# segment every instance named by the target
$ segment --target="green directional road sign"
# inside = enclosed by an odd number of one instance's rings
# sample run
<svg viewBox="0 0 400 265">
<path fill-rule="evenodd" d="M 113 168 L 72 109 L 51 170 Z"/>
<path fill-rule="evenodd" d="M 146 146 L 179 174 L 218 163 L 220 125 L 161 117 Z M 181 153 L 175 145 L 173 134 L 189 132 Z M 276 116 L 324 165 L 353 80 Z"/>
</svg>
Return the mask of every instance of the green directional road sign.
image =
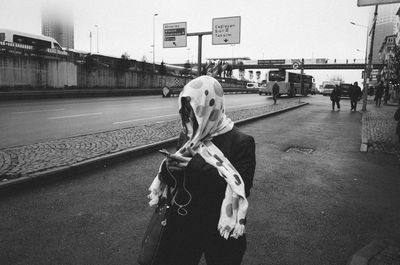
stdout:
<svg viewBox="0 0 400 265">
<path fill-rule="evenodd" d="M 179 22 L 177 23 L 171 23 L 163 24 L 163 48 L 173 48 L 186 47 L 187 45 L 187 29 L 186 22 Z"/>
</svg>

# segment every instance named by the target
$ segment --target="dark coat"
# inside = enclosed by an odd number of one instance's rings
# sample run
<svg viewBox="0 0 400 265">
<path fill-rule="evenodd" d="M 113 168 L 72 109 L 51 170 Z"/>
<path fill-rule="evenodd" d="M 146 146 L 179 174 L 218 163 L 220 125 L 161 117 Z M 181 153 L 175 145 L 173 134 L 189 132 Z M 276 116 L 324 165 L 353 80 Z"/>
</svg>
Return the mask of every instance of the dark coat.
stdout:
<svg viewBox="0 0 400 265">
<path fill-rule="evenodd" d="M 331 101 L 340 101 L 341 97 L 341 92 L 339 88 L 335 88 L 332 92 L 330 96 Z"/>
<path fill-rule="evenodd" d="M 351 100 L 355 101 L 360 99 L 362 95 L 362 93 L 361 88 L 357 85 L 358 86 L 353 85 L 351 88 L 349 95 Z"/>
<path fill-rule="evenodd" d="M 396 128 L 396 132 L 400 137 L 400 106 L 395 113 L 394 116 L 394 118 L 397 122 L 398 120 L 398 123 Z"/>
<path fill-rule="evenodd" d="M 275 82 L 272 88 L 272 91 L 273 95 L 278 95 L 279 93 L 280 88 L 278 84 L 276 83 Z"/>
<path fill-rule="evenodd" d="M 375 94 L 377 98 L 378 96 L 379 98 L 383 96 L 384 92 L 384 88 L 383 84 L 378 84 L 377 88 L 376 86 L 376 90 Z"/>
<path fill-rule="evenodd" d="M 246 242 L 244 236 L 237 239 L 230 239 L 226 241 L 219 234 L 217 227 L 219 220 L 221 208 L 221 204 L 225 196 L 226 182 L 219 174 L 217 169 L 207 163 L 200 155 L 196 154 L 191 160 L 183 172 L 179 174 L 174 173 L 175 178 L 177 179 L 179 190 L 176 200 L 179 204 L 185 204 L 191 196 L 191 201 L 185 208 L 188 214 L 184 216 L 177 214 L 178 206 L 172 205 L 171 214 L 166 227 L 166 250 L 161 252 L 167 260 L 178 258 L 176 252 L 183 253 L 179 250 L 189 248 L 195 252 L 204 251 L 207 246 L 212 246 L 215 241 L 228 242 L 235 245 L 235 248 L 244 251 Z M 241 132 L 235 127 L 232 130 L 222 135 L 216 136 L 212 141 L 225 155 L 240 174 L 244 182 L 246 196 L 249 196 L 253 181 L 256 163 L 255 156 L 255 145 L 254 138 Z M 166 171 L 165 165 L 162 169 L 162 175 L 166 183 L 170 185 L 174 185 L 174 181 Z M 177 147 L 179 148 L 187 141 L 187 137 L 181 133 Z M 190 192 L 190 197 L 185 190 Z M 190 253 L 185 253 L 185 255 L 190 255 Z M 184 182 L 185 189 L 183 187 Z"/>
</svg>

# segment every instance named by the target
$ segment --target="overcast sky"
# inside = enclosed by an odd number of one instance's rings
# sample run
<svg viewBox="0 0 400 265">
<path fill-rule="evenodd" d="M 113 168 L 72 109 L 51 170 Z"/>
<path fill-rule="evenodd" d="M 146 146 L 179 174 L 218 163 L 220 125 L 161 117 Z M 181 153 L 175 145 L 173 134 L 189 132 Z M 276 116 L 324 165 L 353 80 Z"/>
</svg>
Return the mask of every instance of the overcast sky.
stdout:
<svg viewBox="0 0 400 265">
<path fill-rule="evenodd" d="M 97 50 L 97 32 L 94 25 L 99 25 L 99 53 L 119 57 L 126 52 L 134 59 L 141 60 L 146 55 L 147 61 L 152 62 L 153 22 L 153 14 L 159 14 L 155 18 L 155 30 L 156 62 L 182 63 L 188 59 L 197 61 L 197 37 L 188 37 L 188 46 L 184 48 L 163 49 L 162 41 L 163 23 L 187 22 L 188 32 L 211 31 L 213 17 L 241 16 L 241 42 L 237 45 L 211 45 L 211 35 L 203 36 L 203 59 L 213 57 L 249 57 L 254 60 L 261 59 L 323 58 L 348 60 L 365 58 L 366 28 L 351 25 L 350 20 L 367 26 L 371 7 L 357 7 L 357 0 L 218 0 L 167 0 L 71 0 L 69 5 L 73 11 L 75 32 L 75 49 L 89 51 L 90 47 L 89 31 L 93 31 L 93 53 Z M 60 0 L 1 0 L 0 15 L 0 28 L 7 28 L 41 35 L 41 5 L 46 2 L 67 3 Z M 340 75 L 348 82 L 361 81 L 361 71 L 308 71 L 308 73 L 316 76 L 317 85 L 334 75 Z"/>
</svg>

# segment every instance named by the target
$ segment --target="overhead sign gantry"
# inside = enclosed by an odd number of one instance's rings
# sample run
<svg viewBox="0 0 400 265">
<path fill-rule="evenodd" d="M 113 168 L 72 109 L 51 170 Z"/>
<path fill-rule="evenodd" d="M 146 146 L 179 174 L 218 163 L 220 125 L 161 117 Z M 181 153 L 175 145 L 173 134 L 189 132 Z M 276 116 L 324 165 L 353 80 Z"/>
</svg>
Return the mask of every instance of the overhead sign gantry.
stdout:
<svg viewBox="0 0 400 265">
<path fill-rule="evenodd" d="M 213 18 L 212 28 L 213 27 L 212 31 L 199 32 L 191 33 L 187 33 L 186 22 L 168 23 L 163 25 L 163 48 L 172 48 L 187 47 L 187 37 L 194 36 L 198 36 L 198 75 L 201 75 L 201 71 L 202 43 L 202 35 L 212 35 L 212 45 L 224 45 L 239 44 L 240 40 L 241 16 L 235 16 L 231 17 Z"/>
</svg>

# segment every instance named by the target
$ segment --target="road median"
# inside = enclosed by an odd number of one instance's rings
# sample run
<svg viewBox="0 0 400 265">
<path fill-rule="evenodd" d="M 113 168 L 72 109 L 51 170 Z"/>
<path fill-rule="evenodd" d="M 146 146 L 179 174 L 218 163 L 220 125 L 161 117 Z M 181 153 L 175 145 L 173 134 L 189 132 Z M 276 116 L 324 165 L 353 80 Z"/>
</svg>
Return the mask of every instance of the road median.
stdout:
<svg viewBox="0 0 400 265">
<path fill-rule="evenodd" d="M 0 149 L 0 190 L 20 185 L 44 181 L 52 181 L 63 178 L 77 176 L 86 171 L 100 168 L 154 151 L 161 148 L 170 147 L 176 143 L 180 128 L 179 119 L 162 122 L 137 126 L 115 130 L 77 136 L 26 145 Z M 251 108 L 230 111 L 226 114 L 239 126 L 246 123 L 294 109 L 308 104 L 293 100 L 274 105 L 267 104 L 263 107 Z"/>
</svg>

